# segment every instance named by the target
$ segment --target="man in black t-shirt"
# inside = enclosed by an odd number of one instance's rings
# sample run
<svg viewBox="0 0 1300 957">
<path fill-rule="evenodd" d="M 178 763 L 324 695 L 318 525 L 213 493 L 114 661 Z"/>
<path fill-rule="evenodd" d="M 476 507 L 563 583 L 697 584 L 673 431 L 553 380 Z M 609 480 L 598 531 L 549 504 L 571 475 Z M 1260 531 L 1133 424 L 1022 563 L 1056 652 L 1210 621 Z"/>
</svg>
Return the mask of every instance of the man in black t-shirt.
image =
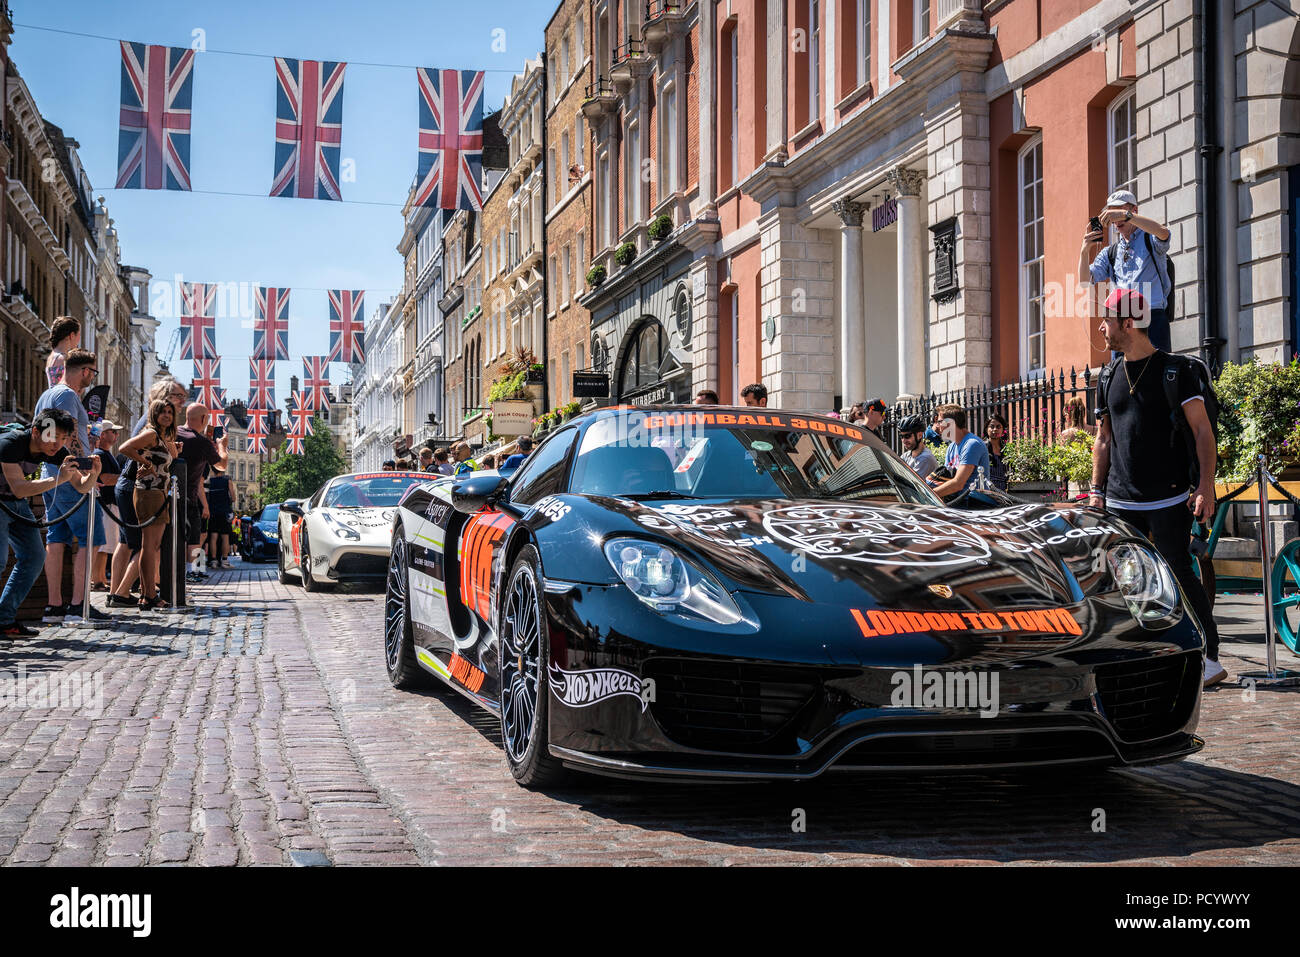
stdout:
<svg viewBox="0 0 1300 957">
<path fill-rule="evenodd" d="M 98 459 L 92 459 L 89 471 L 79 470 L 75 459 L 69 455 L 66 446 L 77 424 L 70 414 L 60 409 L 52 408 L 41 411 L 27 430 L 6 432 L 0 440 L 0 569 L 9 548 L 15 552 L 15 563 L 0 593 L 0 640 L 35 636 L 38 632 L 16 621 L 17 609 L 26 599 L 44 566 L 45 545 L 26 499 L 52 491 L 66 483 L 83 495 L 92 489 L 98 477 L 100 466 Z M 42 463 L 57 466 L 57 471 L 48 478 L 28 479 Z"/>
<path fill-rule="evenodd" d="M 1216 465 L 1215 442 L 1200 381 L 1186 361 L 1173 362 L 1169 354 L 1156 349 L 1148 338 L 1149 310 L 1140 292 L 1116 289 L 1106 301 L 1101 329 L 1110 350 L 1122 354 L 1109 375 L 1107 394 L 1098 394 L 1097 416 L 1099 427 L 1094 447 L 1093 481 L 1088 505 L 1106 508 L 1146 534 L 1173 572 L 1187 600 L 1204 628 L 1207 643 L 1202 682 L 1208 687 L 1228 677 L 1218 660 L 1218 636 L 1207 594 L 1192 570 L 1189 548 L 1193 515 L 1208 525 L 1215 512 L 1214 476 Z M 1174 391 L 1195 441 L 1199 479 L 1196 489 L 1191 488 L 1192 463 L 1189 448 L 1175 421 L 1163 377 L 1173 368 Z"/>
</svg>

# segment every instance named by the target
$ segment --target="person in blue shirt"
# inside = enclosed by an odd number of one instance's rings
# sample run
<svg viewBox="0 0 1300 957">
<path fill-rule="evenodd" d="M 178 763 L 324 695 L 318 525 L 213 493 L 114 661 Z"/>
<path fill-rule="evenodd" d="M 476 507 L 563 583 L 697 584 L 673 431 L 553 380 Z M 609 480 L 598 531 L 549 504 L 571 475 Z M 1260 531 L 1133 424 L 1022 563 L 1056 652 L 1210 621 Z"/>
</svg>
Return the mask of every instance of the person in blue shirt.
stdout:
<svg viewBox="0 0 1300 957">
<path fill-rule="evenodd" d="M 990 460 L 987 445 L 976 435 L 968 431 L 966 410 L 957 404 L 946 404 L 939 407 L 937 411 L 943 438 L 950 443 L 945 456 L 944 467 L 952 471 L 953 477 L 945 480 L 938 480 L 932 475 L 929 480 L 935 492 L 941 497 L 949 497 L 961 493 L 974 485 L 982 468 L 985 478 L 989 475 Z"/>
<path fill-rule="evenodd" d="M 517 442 L 518 452 L 507 457 L 501 466 L 501 470 L 511 470 L 516 469 L 521 466 L 533 449 L 533 443 L 530 437 L 525 436 L 519 438 Z"/>
<path fill-rule="evenodd" d="M 1080 254 L 1079 271 L 1080 284 L 1110 282 L 1117 288 L 1141 292 L 1150 309 L 1149 337 L 1158 350 L 1171 351 L 1169 300 L 1173 292 L 1168 269 L 1168 252 L 1171 233 L 1168 227 L 1150 218 L 1138 215 L 1137 197 L 1129 190 L 1119 189 L 1111 194 L 1099 218 L 1103 227 L 1102 231 L 1090 231 L 1085 235 Z M 1106 229 L 1114 226 L 1119 238 L 1112 253 L 1110 247 L 1102 245 Z"/>
</svg>

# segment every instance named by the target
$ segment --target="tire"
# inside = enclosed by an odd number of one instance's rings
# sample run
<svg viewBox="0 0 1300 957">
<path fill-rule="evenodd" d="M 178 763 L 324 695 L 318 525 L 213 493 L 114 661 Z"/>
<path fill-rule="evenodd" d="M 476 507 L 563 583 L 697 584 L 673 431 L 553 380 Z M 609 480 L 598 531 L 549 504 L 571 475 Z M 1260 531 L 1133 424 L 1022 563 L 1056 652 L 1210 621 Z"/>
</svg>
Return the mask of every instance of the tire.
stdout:
<svg viewBox="0 0 1300 957">
<path fill-rule="evenodd" d="M 322 590 L 322 585 L 315 580 L 311 572 L 311 561 L 309 541 L 305 528 L 302 534 L 301 554 L 299 571 L 304 592 L 315 593 Z"/>
<path fill-rule="evenodd" d="M 280 584 L 285 585 L 291 584 L 292 578 L 286 570 L 284 557 L 283 546 L 281 545 L 277 547 L 277 558 L 278 580 Z"/>
<path fill-rule="evenodd" d="M 386 668 L 390 682 L 396 689 L 407 690 L 432 686 L 434 680 L 418 664 L 414 650 L 409 599 L 409 580 L 405 541 L 400 526 L 394 536 L 385 589 L 385 617 L 384 637 Z"/>
<path fill-rule="evenodd" d="M 549 643 L 541 597 L 543 593 L 540 560 L 535 548 L 529 544 L 521 551 L 509 574 L 501 605 L 501 631 L 500 680 L 502 741 L 511 772 L 518 784 L 531 789 L 554 785 L 567 776 L 562 764 L 549 754 L 549 695 L 545 670 L 549 659 Z"/>
</svg>

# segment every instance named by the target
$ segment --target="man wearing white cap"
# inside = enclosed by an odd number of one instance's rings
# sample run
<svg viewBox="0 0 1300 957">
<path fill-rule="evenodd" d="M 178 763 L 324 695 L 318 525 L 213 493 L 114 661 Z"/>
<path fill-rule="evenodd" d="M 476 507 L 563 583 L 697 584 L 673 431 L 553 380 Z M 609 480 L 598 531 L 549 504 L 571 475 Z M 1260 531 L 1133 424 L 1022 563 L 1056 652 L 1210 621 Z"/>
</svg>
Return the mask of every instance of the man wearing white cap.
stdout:
<svg viewBox="0 0 1300 957">
<path fill-rule="evenodd" d="M 1149 338 L 1156 349 L 1171 352 L 1169 300 L 1173 292 L 1168 260 L 1170 229 L 1152 219 L 1137 215 L 1137 198 L 1130 190 L 1118 189 L 1110 195 L 1099 219 L 1103 227 L 1101 231 L 1090 230 L 1085 236 L 1081 250 L 1078 271 L 1081 283 L 1111 282 L 1117 289 L 1136 290 L 1142 294 L 1150 311 Z M 1119 235 L 1118 242 L 1103 248 L 1106 227 L 1114 226 Z"/>
</svg>

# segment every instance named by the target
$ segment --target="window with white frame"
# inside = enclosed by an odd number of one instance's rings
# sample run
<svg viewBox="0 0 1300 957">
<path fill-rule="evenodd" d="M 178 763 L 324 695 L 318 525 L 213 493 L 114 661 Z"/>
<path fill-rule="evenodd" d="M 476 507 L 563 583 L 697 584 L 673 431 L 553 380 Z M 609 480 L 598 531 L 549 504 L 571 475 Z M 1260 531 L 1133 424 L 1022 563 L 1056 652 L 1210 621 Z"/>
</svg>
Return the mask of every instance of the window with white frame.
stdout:
<svg viewBox="0 0 1300 957">
<path fill-rule="evenodd" d="M 600 152 L 597 161 L 598 198 L 601 206 L 598 219 L 598 241 L 600 248 L 607 248 L 611 241 L 613 196 L 610 178 L 610 168 L 608 152 Z"/>
<path fill-rule="evenodd" d="M 1046 334 L 1043 287 L 1044 283 L 1044 241 L 1042 140 L 1040 136 L 1020 152 L 1019 159 L 1019 243 L 1021 322 L 1023 347 L 1022 370 L 1028 372 L 1042 370 L 1045 366 L 1045 350 Z"/>
<path fill-rule="evenodd" d="M 1126 189 L 1132 190 L 1136 179 L 1137 148 L 1136 127 L 1136 98 L 1134 89 L 1130 89 L 1113 103 L 1109 111 L 1108 133 L 1109 145 L 1109 190 Z"/>
<path fill-rule="evenodd" d="M 659 140 L 660 146 L 659 170 L 660 174 L 659 193 L 661 199 L 676 191 L 678 187 L 677 95 L 675 85 L 669 84 L 663 90 L 660 112 L 661 127 Z"/>
<path fill-rule="evenodd" d="M 561 133 L 560 166 L 556 171 L 557 181 L 557 197 L 564 195 L 568 190 L 568 172 L 570 165 L 570 149 L 569 132 L 566 130 Z"/>
<path fill-rule="evenodd" d="M 624 207 L 626 214 L 626 222 L 629 226 L 641 220 L 640 198 L 641 194 L 639 170 L 640 144 L 640 126 L 634 122 L 628 126 L 626 141 L 625 162 L 625 198 Z"/>
<path fill-rule="evenodd" d="M 567 350 L 562 353 L 561 360 L 561 367 L 559 387 L 558 391 L 561 395 L 561 402 L 567 403 L 571 386 L 571 379 L 569 361 L 569 353 Z"/>
<path fill-rule="evenodd" d="M 913 0 L 913 20 L 914 30 L 913 34 L 914 40 L 913 45 L 918 44 L 930 35 L 931 0 Z"/>
<path fill-rule="evenodd" d="M 582 370 L 586 368 L 585 361 L 585 342 L 578 342 L 575 347 L 575 370 Z"/>
<path fill-rule="evenodd" d="M 739 145 L 740 141 L 739 122 L 739 84 L 738 80 L 740 65 L 738 41 L 739 29 L 734 25 L 729 32 L 729 90 L 731 114 L 728 124 L 729 139 L 728 150 L 730 169 L 730 185 L 734 186 L 739 180 Z"/>
<path fill-rule="evenodd" d="M 566 245 L 561 249 L 561 277 L 560 281 L 561 303 L 567 306 L 570 298 L 570 292 L 571 260 L 572 252 L 570 246 Z"/>
<path fill-rule="evenodd" d="M 858 6 L 858 14 L 856 18 L 858 55 L 857 60 L 857 86 L 860 87 L 869 81 L 871 74 L 871 10 L 872 0 L 857 0 Z"/>
<path fill-rule="evenodd" d="M 577 235 L 577 242 L 576 263 L 577 267 L 580 272 L 580 278 L 584 276 L 587 268 L 585 241 L 585 231 L 580 230 Z"/>
</svg>

